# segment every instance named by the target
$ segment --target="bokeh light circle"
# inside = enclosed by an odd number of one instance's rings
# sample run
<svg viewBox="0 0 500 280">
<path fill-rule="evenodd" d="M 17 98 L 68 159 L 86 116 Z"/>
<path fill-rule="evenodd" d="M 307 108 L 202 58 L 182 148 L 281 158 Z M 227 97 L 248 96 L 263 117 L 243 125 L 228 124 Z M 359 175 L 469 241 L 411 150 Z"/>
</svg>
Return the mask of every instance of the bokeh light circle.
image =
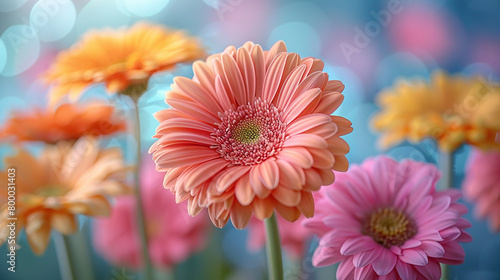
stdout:
<svg viewBox="0 0 500 280">
<path fill-rule="evenodd" d="M 301 54 L 301 56 L 308 57 L 306 56 L 319 57 L 321 50 L 321 41 L 319 36 L 316 30 L 308 24 L 303 22 L 290 22 L 281 25 L 275 28 L 270 34 L 268 41 L 268 45 L 271 46 L 276 42 L 282 39 L 286 44 L 289 51 L 296 52 Z"/>
<path fill-rule="evenodd" d="M 154 15 L 158 13 L 164 9 L 169 2 L 169 0 L 148 0 L 145 4 L 145 1 L 141 0 L 124 0 L 124 7 L 130 14 L 141 17 L 149 17 Z"/>
<path fill-rule="evenodd" d="M 3 41 L 3 40 L 0 39 L 0 73 L 1 73 L 5 66 L 7 61 L 7 50 L 5 45 Z"/>
<path fill-rule="evenodd" d="M 0 74 L 4 76 L 13 76 L 23 72 L 32 66 L 38 58 L 40 53 L 40 43 L 35 30 L 29 26 L 25 25 L 14 25 L 10 27 L 1 35 L 0 40 L 2 40 L 5 45 L 6 53 L 6 61 L 1 73 Z"/>
<path fill-rule="evenodd" d="M 36 31 L 40 40 L 40 41 L 49 42 L 56 41 L 67 35 L 72 29 L 76 20 L 76 10 L 74 4 L 70 1 L 40 0 L 32 8 L 30 16 L 30 24 Z"/>
<path fill-rule="evenodd" d="M 23 6 L 27 1 L 28 0 L 4 0 L 0 1 L 0 12 L 11 12 L 16 10 Z"/>
<path fill-rule="evenodd" d="M 345 67 L 333 67 L 327 64 L 326 63 L 323 71 L 329 74 L 329 80 L 339 80 L 346 86 L 343 92 L 344 100 L 339 108 L 333 114 L 340 115 L 344 115 L 351 111 L 351 109 L 363 103 L 364 99 L 364 88 L 362 80 L 351 70 Z"/>
<path fill-rule="evenodd" d="M 417 77 L 422 78 L 427 78 L 429 75 L 429 71 L 427 67 L 421 59 L 412 54 L 400 52 L 388 56 L 382 60 L 379 64 L 375 73 L 376 73 L 377 85 L 381 88 L 389 87 L 393 85 L 394 81 L 401 77 L 408 79 L 413 79 Z"/>
<path fill-rule="evenodd" d="M 92 0 L 79 11 L 76 23 L 76 35 L 82 35 L 93 29 L 100 29 L 122 27 L 130 24 L 131 18 L 120 11 L 115 1 L 108 1 Z"/>
</svg>

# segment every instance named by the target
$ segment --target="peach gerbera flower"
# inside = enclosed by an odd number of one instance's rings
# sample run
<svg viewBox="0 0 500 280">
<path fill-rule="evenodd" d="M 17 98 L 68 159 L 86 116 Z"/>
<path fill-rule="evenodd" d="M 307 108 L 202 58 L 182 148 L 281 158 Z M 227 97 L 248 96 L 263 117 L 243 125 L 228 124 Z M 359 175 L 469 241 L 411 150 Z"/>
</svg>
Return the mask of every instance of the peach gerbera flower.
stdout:
<svg viewBox="0 0 500 280">
<path fill-rule="evenodd" d="M 106 135 L 125 130 L 126 125 L 124 120 L 116 120 L 114 113 L 114 107 L 102 104 L 93 104 L 86 106 L 80 106 L 73 104 L 63 104 L 54 110 L 50 110 L 45 112 L 41 110 L 35 110 L 30 114 L 16 113 L 10 118 L 5 126 L 0 129 L 0 138 L 8 138 L 12 137 L 17 141 L 41 141 L 52 144 L 65 140 L 70 141 L 76 140 L 86 135 L 97 136 Z"/>
<path fill-rule="evenodd" d="M 278 42 L 267 52 L 258 45 L 248 42 L 238 49 L 230 45 L 223 53 L 210 56 L 206 62 L 198 61 L 193 64 L 194 75 L 193 79 L 178 77 L 174 79 L 173 90 L 166 95 L 166 102 L 173 107 L 159 112 L 155 116 L 160 123 L 154 137 L 159 139 L 150 149 L 159 171 L 167 171 L 163 185 L 175 193 L 177 201 L 188 200 L 188 210 L 191 215 L 196 215 L 203 207 L 207 207 L 212 222 L 219 227 L 223 227 L 230 217 L 234 226 L 241 229 L 245 227 L 253 213 L 260 220 L 271 217 L 274 209 L 288 221 L 295 221 L 303 214 L 310 218 L 314 211 L 314 203 L 311 192 L 334 181 L 332 169 L 344 171 L 349 167 L 345 155 L 349 150 L 348 144 L 339 137 L 352 132 L 351 123 L 342 117 L 329 115 L 343 102 L 342 92 L 344 85 L 339 81 L 329 81 L 327 73 L 322 72 L 323 61 L 312 58 L 301 58 L 297 53 L 288 53 L 284 42 Z"/>
<path fill-rule="evenodd" d="M 82 40 L 68 50 L 62 52 L 57 58 L 55 63 L 46 76 L 47 81 L 55 83 L 51 93 L 51 103 L 55 102 L 63 96 L 68 95 L 75 100 L 87 86 L 98 83 L 105 83 L 108 92 L 113 93 L 119 92 L 124 93 L 132 85 L 138 85 L 145 88 L 149 77 L 156 72 L 173 69 L 177 63 L 190 62 L 204 56 L 204 51 L 196 40 L 186 36 L 181 32 L 167 29 L 162 26 L 143 23 L 138 23 L 128 29 L 95 31 L 89 32 Z"/>
<path fill-rule="evenodd" d="M 118 149 L 99 150 L 96 140 L 92 138 L 82 138 L 73 145 L 67 142 L 61 142 L 55 145 L 47 147 L 37 159 L 25 151 L 19 151 L 17 155 L 6 158 L 5 162 L 6 170 L 0 171 L 0 180 L 8 183 L 8 178 L 12 178 L 10 169 L 15 169 L 16 202 L 14 215 L 9 214 L 7 184 L 2 184 L 2 191 L 0 195 L 0 213 L 1 217 L 0 228 L 0 244 L 6 241 L 9 235 L 7 218 L 16 218 L 16 232 L 24 227 L 28 241 L 33 251 L 37 254 L 43 253 L 48 245 L 51 229 L 55 229 L 63 234 L 71 234 L 77 230 L 77 215 L 101 216 L 110 214 L 110 207 L 106 196 L 128 193 L 128 188 L 125 184 L 126 174 L 128 170 L 124 163 L 121 153 Z"/>
<path fill-rule="evenodd" d="M 384 147 L 392 146 L 406 139 L 412 142 L 418 142 L 428 137 L 435 139 L 441 149 L 448 152 L 453 151 L 465 143 L 483 148 L 500 147 L 500 142 L 494 140 L 500 130 L 500 111 L 494 108 L 500 107 L 500 88 L 490 85 L 481 78 L 450 77 L 442 72 L 438 72 L 433 75 L 430 85 L 420 81 L 409 83 L 398 83 L 393 89 L 383 92 L 379 97 L 378 102 L 382 108 L 382 112 L 375 117 L 374 124 L 375 128 L 384 133 L 381 143 Z"/>
</svg>

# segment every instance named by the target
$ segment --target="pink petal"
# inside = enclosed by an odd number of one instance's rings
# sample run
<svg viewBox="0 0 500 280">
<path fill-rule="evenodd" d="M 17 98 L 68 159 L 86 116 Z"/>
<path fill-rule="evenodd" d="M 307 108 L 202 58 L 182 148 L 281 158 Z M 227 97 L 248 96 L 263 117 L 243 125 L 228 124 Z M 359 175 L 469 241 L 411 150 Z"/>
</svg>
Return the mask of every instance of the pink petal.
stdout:
<svg viewBox="0 0 500 280">
<path fill-rule="evenodd" d="M 214 160 L 202 163 L 190 172 L 189 176 L 187 176 L 184 183 L 187 189 L 191 189 L 201 184 L 209 179 L 219 172 L 228 165 L 228 162 L 222 159 Z"/>
<path fill-rule="evenodd" d="M 258 164 L 259 177 L 261 181 L 265 187 L 271 190 L 275 189 L 278 185 L 279 181 L 279 170 L 278 165 L 275 160 L 272 158 L 262 162 L 259 166 Z"/>
<path fill-rule="evenodd" d="M 235 195 L 237 199 L 241 205 L 246 206 L 250 204 L 253 200 L 255 196 L 255 194 L 251 186 L 250 181 L 248 173 L 247 175 L 242 177 L 241 179 L 236 182 L 235 189 Z"/>
<path fill-rule="evenodd" d="M 423 250 L 418 248 L 414 248 L 412 249 L 402 250 L 402 255 L 398 257 L 400 260 L 409 264 L 420 266 L 426 265 L 428 263 L 428 259 L 427 256 Z"/>
<path fill-rule="evenodd" d="M 249 176 L 250 180 L 250 184 L 256 195 L 261 198 L 265 198 L 268 197 L 271 192 L 271 190 L 267 189 L 262 183 L 260 179 L 259 171 L 258 170 L 258 166 L 253 166 L 250 172 Z"/>
<path fill-rule="evenodd" d="M 311 114 L 299 118 L 295 120 L 291 123 L 289 125 L 287 128 L 287 134 L 291 135 L 303 133 L 303 132 L 311 129 L 318 126 L 331 122 L 331 118 L 329 116 L 322 114 Z"/>
<path fill-rule="evenodd" d="M 420 248 L 430 257 L 436 258 L 440 258 L 444 255 L 445 251 L 443 247 L 439 242 L 431 241 L 422 241 L 422 244 Z"/>
<path fill-rule="evenodd" d="M 288 107 L 284 109 L 284 122 L 289 123 L 298 117 L 315 99 L 319 98 L 322 91 L 318 88 L 314 88 L 316 89 L 311 89 L 307 91 L 302 94 L 291 103 Z"/>
<path fill-rule="evenodd" d="M 237 62 L 241 72 L 243 79 L 243 83 L 245 87 L 245 91 L 246 95 L 245 100 L 247 102 L 253 102 L 254 100 L 256 84 L 256 79 L 255 68 L 249 52 L 246 48 L 240 48 L 237 52 Z"/>
<path fill-rule="evenodd" d="M 286 206 L 291 207 L 297 206 L 300 202 L 301 198 L 301 194 L 299 191 L 295 191 L 281 186 L 277 188 L 272 192 L 272 195 L 277 201 Z"/>
<path fill-rule="evenodd" d="M 283 147 L 290 147 L 294 146 L 303 147 L 310 147 L 314 148 L 323 149 L 327 148 L 327 142 L 322 138 L 316 135 L 312 134 L 301 134 L 297 135 L 294 135 L 287 139 L 284 144 Z"/>
<path fill-rule="evenodd" d="M 224 192 L 238 180 L 244 176 L 251 168 L 250 166 L 234 166 L 225 170 L 221 173 L 219 175 L 217 179 L 212 182 L 215 186 L 216 190 L 220 193 Z"/>
<path fill-rule="evenodd" d="M 417 278 L 417 273 L 414 269 L 412 265 L 407 264 L 404 262 L 400 260 L 398 260 L 396 265 L 396 269 L 401 279 L 414 280 L 418 279 Z"/>
<path fill-rule="evenodd" d="M 319 246 L 314 253 L 312 262 L 314 266 L 319 267 L 328 266 L 339 262 L 343 260 L 345 257 L 340 254 L 338 248 L 323 247 Z"/>
<path fill-rule="evenodd" d="M 375 279 L 377 276 L 372 268 L 368 266 L 369 267 L 355 268 L 354 273 L 354 279 L 358 280 L 369 279 Z"/>
<path fill-rule="evenodd" d="M 441 277 L 441 268 L 439 263 L 431 260 L 427 265 L 423 266 L 414 266 L 415 269 L 427 279 L 440 279 Z"/>
<path fill-rule="evenodd" d="M 307 149 L 300 147 L 286 147 L 277 155 L 278 159 L 285 160 L 292 163 L 296 164 L 303 168 L 311 168 L 313 164 L 313 158 L 311 154 L 309 153 Z"/>
<path fill-rule="evenodd" d="M 387 250 L 380 250 L 381 252 L 379 256 L 372 264 L 372 266 L 375 271 L 378 275 L 386 275 L 391 272 L 394 268 L 398 259 L 391 251 Z"/>
<path fill-rule="evenodd" d="M 243 78 L 240 72 L 237 64 L 235 60 L 231 55 L 223 54 L 221 58 L 224 71 L 225 83 L 229 87 L 229 91 L 231 92 L 235 99 L 238 105 L 243 105 L 248 103 L 247 96 L 245 92 L 245 87 L 243 83 Z"/>
<path fill-rule="evenodd" d="M 359 236 L 361 237 L 347 239 L 342 245 L 340 252 L 343 255 L 353 255 L 364 251 L 368 251 L 373 249 L 380 245 L 374 242 L 372 238 L 368 236 Z"/>
<path fill-rule="evenodd" d="M 354 256 L 353 261 L 354 266 L 358 268 L 363 267 L 371 263 L 378 258 L 381 252 L 377 249 L 372 249 L 374 250 L 359 253 Z"/>
<path fill-rule="evenodd" d="M 280 83 L 283 76 L 283 72 L 286 64 L 287 57 L 287 53 L 280 53 L 273 59 L 267 69 L 268 70 L 264 79 L 263 91 L 262 96 L 263 99 L 269 101 L 267 102 L 272 102 L 276 94 L 277 94 Z"/>
<path fill-rule="evenodd" d="M 355 268 L 352 262 L 352 257 L 348 257 L 340 263 L 337 269 L 337 274 L 336 272 L 337 279 L 342 280 L 347 280 L 354 279 L 354 270 Z"/>
</svg>

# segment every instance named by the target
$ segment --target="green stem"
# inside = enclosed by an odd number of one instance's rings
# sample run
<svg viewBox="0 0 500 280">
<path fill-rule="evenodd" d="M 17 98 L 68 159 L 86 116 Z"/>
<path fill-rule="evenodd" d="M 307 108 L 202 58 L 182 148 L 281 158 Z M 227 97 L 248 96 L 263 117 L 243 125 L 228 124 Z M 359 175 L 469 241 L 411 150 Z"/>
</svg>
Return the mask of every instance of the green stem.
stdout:
<svg viewBox="0 0 500 280">
<path fill-rule="evenodd" d="M 442 191 L 453 188 L 454 164 L 454 152 L 440 152 L 438 164 L 440 169 L 442 173 L 442 177 L 438 185 L 438 189 Z M 445 264 L 441 264 L 441 272 L 442 270 L 441 280 L 448 280 L 449 276 L 448 266 Z"/>
<path fill-rule="evenodd" d="M 266 249 L 268 266 L 268 270 L 269 280 L 283 280 L 283 266 L 281 252 L 281 247 L 278 227 L 276 217 L 274 213 L 270 218 L 265 219 L 265 225 L 267 241 L 266 244 Z"/>
<path fill-rule="evenodd" d="M 148 251 L 148 242 L 147 238 L 146 225 L 144 216 L 142 199 L 140 187 L 140 177 L 141 155 L 141 143 L 140 122 L 140 118 L 138 102 L 138 98 L 132 98 L 135 108 L 136 123 L 135 130 L 135 136 L 137 144 L 137 148 L 136 165 L 134 177 L 135 179 L 135 185 L 134 189 L 137 207 L 136 212 L 136 218 L 139 236 L 141 247 L 141 251 L 144 268 L 144 274 L 146 280 L 150 280 L 154 279 L 152 263 L 151 262 Z"/>
<path fill-rule="evenodd" d="M 74 280 L 77 278 L 75 277 L 74 264 L 72 263 L 72 259 L 70 255 L 68 243 L 66 237 L 61 234 L 57 233 L 54 235 L 54 239 L 57 255 L 58 262 L 61 276 L 61 279 L 68 280 Z"/>
<path fill-rule="evenodd" d="M 445 152 L 441 152 L 439 155 L 438 163 L 440 171 L 442 172 L 442 176 L 440 182 L 439 180 L 438 189 L 441 190 L 445 190 L 449 189 L 453 187 L 453 177 L 454 173 L 453 169 L 454 163 L 454 153 L 452 152 L 449 153 Z"/>
</svg>

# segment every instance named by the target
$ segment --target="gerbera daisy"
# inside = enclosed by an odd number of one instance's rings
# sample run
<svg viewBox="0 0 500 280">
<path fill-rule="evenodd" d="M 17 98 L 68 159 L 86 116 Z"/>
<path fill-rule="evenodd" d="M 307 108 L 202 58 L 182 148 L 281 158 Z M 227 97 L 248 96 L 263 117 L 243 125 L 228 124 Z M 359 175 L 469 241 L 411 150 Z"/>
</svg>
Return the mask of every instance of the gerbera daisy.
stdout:
<svg viewBox="0 0 500 280">
<path fill-rule="evenodd" d="M 63 104 L 54 110 L 45 111 L 39 110 L 33 110 L 31 114 L 21 113 L 15 113 L 0 130 L 0 138 L 12 138 L 17 141 L 41 141 L 52 144 L 62 141 L 73 141 L 87 135 L 94 136 L 108 135 L 114 133 L 125 130 L 126 124 L 124 119 L 120 120 L 116 118 L 114 107 L 103 104 L 92 104 L 85 106 L 81 106 L 73 104 Z"/>
<path fill-rule="evenodd" d="M 435 191 L 435 186 L 440 176 L 438 170 L 433 165 L 412 161 L 397 162 L 385 157 L 366 160 L 361 166 L 354 166 L 346 173 L 337 175 L 337 181 L 329 187 L 323 188 L 317 195 L 316 200 L 317 206 L 315 216 L 304 222 L 305 226 L 315 231 L 320 237 L 319 245 L 313 257 L 313 265 L 318 266 L 325 266 L 340 262 L 337 272 L 337 279 L 440 279 L 441 275 L 440 263 L 451 264 L 459 264 L 463 262 L 465 253 L 459 242 L 470 242 L 472 237 L 463 230 L 471 225 L 461 217 L 467 210 L 466 206 L 456 203 L 460 196 L 459 190 Z"/>
<path fill-rule="evenodd" d="M 465 143 L 483 148 L 500 147 L 500 142 L 494 140 L 500 129 L 500 111 L 496 109 L 500 104 L 500 88 L 489 84 L 481 78 L 451 77 L 442 72 L 436 72 L 433 76 L 430 84 L 420 81 L 398 83 L 394 88 L 381 93 L 378 99 L 378 103 L 382 108 L 382 112 L 375 117 L 374 124 L 375 128 L 384 133 L 381 143 L 384 147 L 392 146 L 406 139 L 412 142 L 418 142 L 428 137 L 435 139 L 439 145 L 440 149 L 447 152 L 452 152 L 461 145 Z"/>
<path fill-rule="evenodd" d="M 306 250 L 310 240 L 312 239 L 313 235 L 312 231 L 302 226 L 301 222 L 307 219 L 302 215 L 298 220 L 292 223 L 286 220 L 281 217 L 277 217 L 280 239 L 281 244 L 286 252 L 294 259 L 300 261 L 305 256 Z M 247 246 L 250 250 L 255 251 L 263 248 L 266 242 L 266 237 L 264 223 L 256 218 L 252 218 L 249 223 L 248 228 L 249 230 Z"/>
<path fill-rule="evenodd" d="M 128 29 L 113 30 L 91 31 L 79 42 L 71 48 L 61 53 L 57 58 L 55 63 L 46 75 L 46 80 L 55 84 L 51 93 L 51 104 L 57 101 L 63 96 L 68 95 L 75 100 L 87 86 L 98 83 L 105 83 L 108 93 L 114 93 L 118 92 L 131 95 L 136 98 L 132 85 L 146 89 L 148 78 L 156 72 L 173 69 L 179 63 L 190 62 L 204 56 L 204 51 L 194 38 L 188 37 L 181 32 L 167 29 L 162 26 L 143 23 L 138 23 Z"/>
<path fill-rule="evenodd" d="M 186 259 L 193 253 L 202 249 L 207 238 L 208 217 L 201 215 L 190 217 L 186 210 L 187 202 L 176 204 L 174 195 L 164 190 L 162 186 L 163 177 L 160 173 L 155 171 L 155 166 L 151 159 L 146 159 L 141 166 L 141 187 L 149 244 L 149 250 L 150 257 L 155 265 L 160 268 L 170 268 Z M 94 228 L 93 238 L 96 250 L 116 265 L 124 265 L 135 268 L 141 267 L 140 247 L 135 216 L 136 202 L 133 196 L 123 196 L 117 198 L 110 217 L 97 219 Z"/>
<path fill-rule="evenodd" d="M 466 198 L 476 203 L 476 207 L 475 212 L 478 217 L 488 217 L 494 231 L 500 231 L 500 151 L 491 150 L 489 151 L 484 151 L 475 149 L 472 150 L 468 160 L 468 165 L 463 186 L 464 194 Z"/>
<path fill-rule="evenodd" d="M 253 213 L 260 220 L 270 217 L 275 209 L 288 221 L 295 221 L 303 214 L 310 218 L 314 213 L 314 204 L 311 192 L 334 181 L 332 169 L 346 171 L 349 165 L 344 155 L 350 150 L 348 144 L 339 137 L 352 131 L 351 123 L 342 117 L 329 115 L 343 102 L 342 90 L 344 86 L 340 81 L 328 80 L 328 73 L 322 72 L 323 61 L 312 58 L 301 58 L 297 53 L 288 53 L 284 42 L 278 42 L 267 52 L 258 45 L 248 42 L 238 49 L 230 45 L 223 53 L 210 56 L 206 62 L 198 61 L 193 64 L 194 78 L 176 77 L 172 89 L 166 96 L 166 102 L 173 108 L 160 111 L 155 116 L 160 123 L 154 137 L 159 139 L 150 149 L 159 171 L 166 171 L 164 186 L 174 192 L 178 201 L 188 200 L 189 213 L 195 215 L 205 206 L 215 226 L 223 227 L 230 217 L 236 229 L 245 227 Z"/>
<path fill-rule="evenodd" d="M 128 193 L 130 189 L 125 185 L 126 175 L 129 168 L 125 166 L 121 153 L 119 149 L 99 150 L 97 143 L 93 138 L 82 138 L 73 145 L 67 142 L 61 142 L 55 145 L 46 147 L 38 159 L 21 149 L 16 156 L 7 157 L 5 161 L 6 170 L 0 172 L 0 180 L 7 183 L 11 169 L 15 169 L 16 201 L 15 209 L 16 227 L 17 232 L 24 227 L 28 241 L 33 251 L 37 254 L 43 253 L 48 245 L 51 229 L 55 229 L 63 234 L 72 234 L 77 228 L 77 215 L 99 216 L 108 215 L 111 207 L 106 196 Z M 7 226 L 8 222 L 7 218 L 14 218 L 8 212 L 8 197 L 7 184 L 2 184 L 3 190 L 0 195 L 0 214 L 2 218 L 0 224 L 0 244 L 6 241 L 9 234 Z"/>
</svg>

